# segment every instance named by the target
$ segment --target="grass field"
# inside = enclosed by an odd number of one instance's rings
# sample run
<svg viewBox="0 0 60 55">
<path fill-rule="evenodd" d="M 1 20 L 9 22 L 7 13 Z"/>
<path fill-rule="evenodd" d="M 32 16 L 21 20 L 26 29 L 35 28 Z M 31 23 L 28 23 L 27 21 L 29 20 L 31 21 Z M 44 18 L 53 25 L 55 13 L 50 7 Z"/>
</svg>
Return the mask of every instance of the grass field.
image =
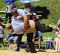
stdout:
<svg viewBox="0 0 60 55">
<path fill-rule="evenodd" d="M 47 19 L 43 18 L 41 21 L 40 19 L 41 23 L 44 23 L 48 25 L 49 24 L 53 24 L 57 25 L 57 22 L 60 17 L 60 0 L 40 0 L 37 2 L 33 2 L 31 3 L 33 7 L 38 7 L 36 6 L 42 7 L 46 7 L 47 9 L 47 11 L 48 9 L 50 13 L 47 17 Z M 54 31 L 52 32 L 42 33 L 43 38 L 54 37 L 55 37 L 55 32 Z M 5 11 L 6 3 L 5 5 L 4 0 L 0 0 L 0 11 Z M 24 8 L 24 4 L 19 1 L 21 0 L 19 0 L 16 2 L 15 3 L 18 9 L 19 8 Z M 10 32 L 11 31 L 9 31 L 5 29 L 4 34 L 5 32 L 5 35 Z M 4 50 L 5 49 L 9 49 L 6 47 L 1 47 L 0 49 Z M 4 14 L 0 14 L 0 16 L 4 17 L 6 15 Z M 44 46 L 45 42 L 44 43 L 43 41 L 42 46 Z M 23 36 L 26 37 L 26 35 Z M 5 41 L 4 40 L 4 42 L 5 42 Z"/>
</svg>

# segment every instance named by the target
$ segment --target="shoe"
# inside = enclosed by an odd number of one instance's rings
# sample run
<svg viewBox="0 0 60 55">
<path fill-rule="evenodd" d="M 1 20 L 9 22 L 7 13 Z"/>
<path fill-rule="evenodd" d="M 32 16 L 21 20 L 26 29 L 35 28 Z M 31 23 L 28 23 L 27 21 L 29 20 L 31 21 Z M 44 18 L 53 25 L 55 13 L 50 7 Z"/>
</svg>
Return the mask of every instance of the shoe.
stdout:
<svg viewBox="0 0 60 55">
<path fill-rule="evenodd" d="M 26 51 L 27 52 L 36 53 L 38 51 L 34 50 L 30 50 L 30 48 L 26 48 L 25 52 Z"/>
<path fill-rule="evenodd" d="M 58 29 L 57 28 L 57 26 L 55 25 L 51 25 L 51 24 L 48 26 L 54 30 Z"/>
<path fill-rule="evenodd" d="M 26 50 L 26 52 L 30 52 L 30 49 L 26 48 L 25 52 Z"/>
<path fill-rule="evenodd" d="M 14 50 L 17 51 L 19 51 L 19 49 Z"/>
<path fill-rule="evenodd" d="M 20 51 L 19 48 L 16 47 L 12 50 L 15 51 Z"/>
<path fill-rule="evenodd" d="M 26 52 L 30 52 L 29 44 L 28 46 L 27 44 L 26 51 Z"/>
<path fill-rule="evenodd" d="M 36 53 L 38 51 L 35 50 L 33 51 L 30 52 L 32 53 Z"/>
<path fill-rule="evenodd" d="M 36 51 L 33 43 L 31 43 L 30 45 L 29 43 L 29 48 L 31 53 L 36 53 Z"/>
</svg>

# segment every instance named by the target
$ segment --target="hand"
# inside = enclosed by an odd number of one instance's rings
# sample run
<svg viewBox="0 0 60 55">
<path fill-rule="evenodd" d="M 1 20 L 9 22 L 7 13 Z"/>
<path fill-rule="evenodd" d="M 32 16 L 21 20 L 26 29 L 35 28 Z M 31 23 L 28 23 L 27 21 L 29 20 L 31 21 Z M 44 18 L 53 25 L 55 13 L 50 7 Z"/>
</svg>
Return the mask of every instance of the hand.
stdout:
<svg viewBox="0 0 60 55">
<path fill-rule="evenodd" d="M 24 30 L 25 33 L 26 31 L 28 28 L 29 27 L 25 27 Z"/>
<path fill-rule="evenodd" d="M 5 26 L 6 29 L 8 30 L 12 30 L 12 25 L 9 23 L 8 22 Z"/>
<path fill-rule="evenodd" d="M 17 16 L 17 19 L 21 19 L 23 17 L 21 16 Z"/>
</svg>

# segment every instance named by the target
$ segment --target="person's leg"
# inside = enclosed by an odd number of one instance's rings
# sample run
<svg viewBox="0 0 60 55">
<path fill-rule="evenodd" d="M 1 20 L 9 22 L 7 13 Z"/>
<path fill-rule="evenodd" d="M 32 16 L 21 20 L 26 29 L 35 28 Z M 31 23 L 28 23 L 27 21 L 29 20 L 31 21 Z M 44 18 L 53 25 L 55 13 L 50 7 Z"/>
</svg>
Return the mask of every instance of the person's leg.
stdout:
<svg viewBox="0 0 60 55">
<path fill-rule="evenodd" d="M 59 51 L 60 49 L 60 38 L 59 40 Z"/>
<path fill-rule="evenodd" d="M 42 35 L 40 31 L 38 31 L 38 45 L 40 49 L 41 45 L 41 41 L 43 40 Z"/>
<path fill-rule="evenodd" d="M 56 40 L 55 43 L 55 50 L 58 50 L 59 45 L 58 47 L 59 43 L 58 42 L 60 41 Z"/>
<path fill-rule="evenodd" d="M 53 29 L 50 27 L 45 25 L 45 26 L 40 24 L 39 20 L 35 20 L 36 25 L 36 29 L 39 31 L 44 32 L 52 32 Z"/>
<path fill-rule="evenodd" d="M 34 43 L 32 41 L 33 37 L 33 33 L 28 33 L 27 36 L 27 43 L 29 47 L 31 53 L 35 53 L 36 51 L 34 45 Z"/>
<path fill-rule="evenodd" d="M 8 45 L 11 43 L 9 42 L 15 38 L 13 37 L 12 35 L 8 40 Z"/>
<path fill-rule="evenodd" d="M 6 16 L 4 22 L 6 25 L 8 18 L 8 13 L 6 13 Z"/>
<path fill-rule="evenodd" d="M 41 47 L 41 41 L 42 40 L 38 39 L 38 44 L 37 48 L 40 49 Z"/>
<path fill-rule="evenodd" d="M 16 44 L 18 36 L 17 34 L 12 34 L 13 37 L 14 35 L 14 39 L 13 39 L 15 44 Z"/>
<path fill-rule="evenodd" d="M 58 50 L 60 50 L 60 46 L 59 48 L 60 44 L 59 46 L 60 42 L 60 39 L 58 37 Z"/>
<path fill-rule="evenodd" d="M 47 49 L 49 49 L 49 48 L 50 44 L 49 46 L 50 42 L 51 41 L 47 41 Z"/>
<path fill-rule="evenodd" d="M 50 40 L 50 44 L 49 48 L 52 49 L 53 49 L 53 44 Z"/>
<path fill-rule="evenodd" d="M 23 34 L 19 34 L 17 40 L 17 46 L 16 51 L 19 51 L 20 46 Z"/>
<path fill-rule="evenodd" d="M 33 36 L 33 40 L 32 38 L 33 43 L 35 43 L 35 36 Z"/>
<path fill-rule="evenodd" d="M 46 41 L 45 49 L 48 49 L 48 41 Z"/>
<path fill-rule="evenodd" d="M 18 36 L 15 36 L 14 41 L 15 44 L 18 38 Z"/>
<path fill-rule="evenodd" d="M 9 23 L 11 23 L 11 20 L 12 14 L 9 13 Z"/>
</svg>

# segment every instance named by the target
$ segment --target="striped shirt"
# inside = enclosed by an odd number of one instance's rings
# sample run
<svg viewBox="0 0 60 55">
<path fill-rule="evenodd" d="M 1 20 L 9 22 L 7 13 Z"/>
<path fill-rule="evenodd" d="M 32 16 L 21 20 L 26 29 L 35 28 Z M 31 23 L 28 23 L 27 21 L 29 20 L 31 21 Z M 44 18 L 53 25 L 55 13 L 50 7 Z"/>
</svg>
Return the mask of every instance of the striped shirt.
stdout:
<svg viewBox="0 0 60 55">
<path fill-rule="evenodd" d="M 13 16 L 12 19 L 12 25 L 14 32 L 16 32 L 18 34 L 23 34 L 24 33 L 23 28 L 24 30 L 24 21 L 21 17 L 21 19 L 16 19 L 18 18 Z M 20 9 L 17 9 L 18 15 L 19 16 L 24 16 L 25 14 L 24 10 Z"/>
<path fill-rule="evenodd" d="M 4 36 L 4 29 L 1 25 L 0 27 L 0 38 L 3 38 Z"/>
</svg>

